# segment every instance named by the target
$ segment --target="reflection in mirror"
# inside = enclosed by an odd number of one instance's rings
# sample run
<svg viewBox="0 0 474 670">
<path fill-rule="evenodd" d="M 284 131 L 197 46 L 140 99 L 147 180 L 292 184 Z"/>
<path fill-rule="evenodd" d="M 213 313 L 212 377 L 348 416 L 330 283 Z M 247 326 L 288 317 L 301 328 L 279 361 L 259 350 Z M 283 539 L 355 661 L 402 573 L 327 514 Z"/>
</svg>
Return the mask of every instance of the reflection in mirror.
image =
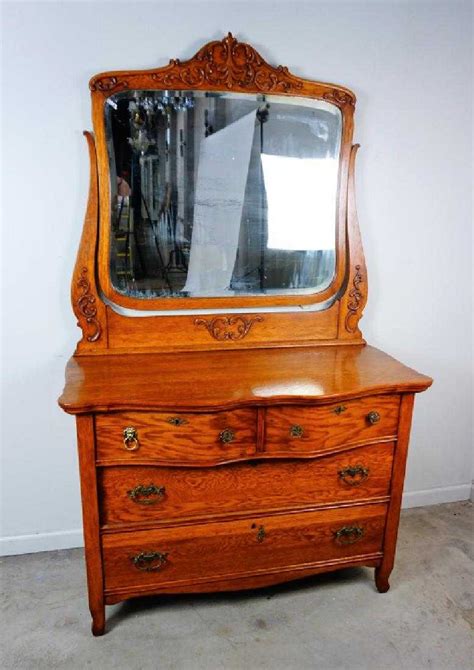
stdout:
<svg viewBox="0 0 474 670">
<path fill-rule="evenodd" d="M 335 274 L 336 209 L 342 121 L 338 107 L 320 100 L 244 94 L 191 91 L 128 91 L 108 97 L 105 111 L 110 168 L 112 201 L 111 234 L 111 275 L 113 287 L 124 295 L 142 298 L 177 296 L 213 296 L 314 293 L 326 289 Z"/>
</svg>

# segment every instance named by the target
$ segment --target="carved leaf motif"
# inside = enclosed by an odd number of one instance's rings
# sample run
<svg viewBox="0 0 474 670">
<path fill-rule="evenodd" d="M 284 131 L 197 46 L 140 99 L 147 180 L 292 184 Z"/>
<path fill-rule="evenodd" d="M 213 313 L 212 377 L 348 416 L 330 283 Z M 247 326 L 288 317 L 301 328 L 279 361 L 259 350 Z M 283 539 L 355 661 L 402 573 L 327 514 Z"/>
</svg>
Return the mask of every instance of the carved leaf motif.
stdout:
<svg viewBox="0 0 474 670">
<path fill-rule="evenodd" d="M 204 326 L 212 337 L 219 341 L 234 341 L 242 339 L 247 335 L 254 323 L 263 321 L 263 317 L 258 315 L 253 317 L 248 317 L 237 315 L 232 317 L 222 316 L 217 316 L 210 320 L 199 318 L 194 320 L 195 326 Z"/>
<path fill-rule="evenodd" d="M 90 83 L 90 90 L 93 91 L 97 90 L 107 92 L 111 91 L 117 88 L 125 88 L 129 85 L 125 80 L 120 80 L 115 76 L 106 76 L 104 77 L 94 78 Z"/>
<path fill-rule="evenodd" d="M 353 280 L 353 287 L 349 292 L 349 297 L 350 299 L 347 305 L 348 312 L 347 312 L 345 320 L 345 327 L 348 332 L 353 333 L 357 330 L 357 326 L 360 316 L 358 312 L 363 295 L 359 287 L 364 280 L 360 270 L 360 265 L 356 265 L 355 268 L 356 271 Z"/>
<path fill-rule="evenodd" d="M 97 317 L 96 297 L 91 292 L 91 286 L 87 276 L 88 272 L 87 268 L 83 266 L 77 284 L 78 288 L 82 291 L 77 300 L 77 305 L 80 315 L 85 318 L 87 324 L 91 325 L 93 329 L 92 334 L 88 335 L 86 339 L 90 342 L 95 342 L 100 338 L 101 332 L 101 327 Z M 80 320 L 77 325 L 82 328 Z"/>
<path fill-rule="evenodd" d="M 336 104 L 341 105 L 349 104 L 353 106 L 355 105 L 355 100 L 353 96 L 345 92 L 338 89 L 334 89 L 323 94 L 323 98 L 328 101 Z"/>
<path fill-rule="evenodd" d="M 268 64 L 253 47 L 248 44 L 240 42 L 229 32 L 223 40 L 210 42 L 203 47 L 189 60 L 182 62 L 178 59 L 170 60 L 169 65 L 152 72 L 123 73 L 127 80 L 121 78 L 120 73 L 105 75 L 99 75 L 90 81 L 90 90 L 108 92 L 121 88 L 133 87 L 133 77 L 141 77 L 141 86 L 145 85 L 142 78 L 149 78 L 150 83 L 156 82 L 165 88 L 191 88 L 206 85 L 219 87 L 257 90 L 263 93 L 296 91 L 303 88 L 303 83 L 297 78 L 290 74 L 287 68 L 282 66 L 274 67 Z"/>
</svg>

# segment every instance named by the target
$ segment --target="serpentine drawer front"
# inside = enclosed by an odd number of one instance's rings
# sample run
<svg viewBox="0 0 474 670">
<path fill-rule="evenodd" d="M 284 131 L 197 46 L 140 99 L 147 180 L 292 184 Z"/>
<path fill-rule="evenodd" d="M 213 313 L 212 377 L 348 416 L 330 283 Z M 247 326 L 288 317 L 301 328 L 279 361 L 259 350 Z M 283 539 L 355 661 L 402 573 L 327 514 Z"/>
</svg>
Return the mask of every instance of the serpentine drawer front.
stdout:
<svg viewBox="0 0 474 670">
<path fill-rule="evenodd" d="M 352 443 L 359 443 L 380 438 L 393 438 L 397 432 L 399 408 L 400 401 L 399 396 L 383 395 L 376 395 L 357 399 L 314 407 L 298 405 L 290 405 L 267 408 L 265 426 L 265 451 L 274 455 L 291 455 L 307 452 L 319 452 Z"/>
<path fill-rule="evenodd" d="M 137 594 L 158 585 L 186 585 L 199 581 L 211 583 L 222 578 L 290 570 L 298 567 L 307 568 L 328 562 L 354 562 L 354 557 L 363 557 L 368 560 L 380 557 L 386 512 L 386 504 L 369 505 L 296 514 L 261 516 L 239 520 L 134 532 L 104 534 L 102 538 L 106 594 L 133 588 Z"/>
<path fill-rule="evenodd" d="M 99 496 L 101 503 L 101 522 L 104 527 L 111 528 L 137 523 L 143 524 L 164 523 L 172 520 L 214 515 L 233 516 L 244 513 L 307 507 L 327 504 L 346 503 L 389 495 L 394 443 L 383 443 L 353 449 L 334 455 L 313 459 L 287 460 L 263 460 L 217 467 L 197 468 L 183 468 L 139 466 L 116 466 L 100 468 L 98 472 Z"/>
<path fill-rule="evenodd" d="M 114 462 L 150 462 L 157 461 L 199 464 L 213 463 L 245 457 L 250 457 L 256 453 L 256 409 L 239 409 L 213 413 L 131 412 L 111 414 L 100 414 L 96 416 L 97 461 L 101 463 Z"/>
</svg>

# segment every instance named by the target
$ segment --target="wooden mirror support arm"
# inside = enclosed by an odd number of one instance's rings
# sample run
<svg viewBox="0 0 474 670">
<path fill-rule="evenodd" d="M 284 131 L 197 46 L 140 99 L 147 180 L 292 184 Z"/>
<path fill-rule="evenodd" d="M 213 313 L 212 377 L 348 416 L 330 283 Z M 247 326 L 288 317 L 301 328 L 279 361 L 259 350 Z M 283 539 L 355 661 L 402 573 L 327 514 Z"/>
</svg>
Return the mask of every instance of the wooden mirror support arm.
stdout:
<svg viewBox="0 0 474 670">
<path fill-rule="evenodd" d="M 89 131 L 83 131 L 87 141 L 89 156 L 90 172 L 89 193 L 84 224 L 71 284 L 71 300 L 74 313 L 77 319 L 77 324 L 82 330 L 82 338 L 77 344 L 76 354 L 105 351 L 107 347 L 106 307 L 99 295 L 97 288 L 96 273 L 96 253 L 98 241 L 99 201 L 97 160 L 94 137 Z"/>
</svg>

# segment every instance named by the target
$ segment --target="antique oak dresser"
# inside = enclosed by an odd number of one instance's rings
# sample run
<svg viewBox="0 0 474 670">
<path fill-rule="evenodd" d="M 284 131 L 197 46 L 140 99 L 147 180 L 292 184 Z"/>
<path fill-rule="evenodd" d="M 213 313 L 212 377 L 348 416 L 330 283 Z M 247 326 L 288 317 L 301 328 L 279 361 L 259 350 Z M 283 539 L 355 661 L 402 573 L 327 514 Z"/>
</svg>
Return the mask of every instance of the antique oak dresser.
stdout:
<svg viewBox="0 0 474 670">
<path fill-rule="evenodd" d="M 83 335 L 68 365 L 60 407 L 76 416 L 89 599 L 93 635 L 104 634 L 106 605 L 147 594 L 222 591 L 260 587 L 350 566 L 373 566 L 377 590 L 387 592 L 394 558 L 414 395 L 430 386 L 431 380 L 365 343 L 358 326 L 367 298 L 368 279 L 355 208 L 354 165 L 358 145 L 352 144 L 355 95 L 344 87 L 297 78 L 284 67 L 269 66 L 254 48 L 228 34 L 222 41 L 209 42 L 192 59 L 152 70 L 108 72 L 91 79 L 94 135 L 86 131 L 90 160 L 90 188 L 85 221 L 72 281 L 72 306 Z"/>
</svg>

